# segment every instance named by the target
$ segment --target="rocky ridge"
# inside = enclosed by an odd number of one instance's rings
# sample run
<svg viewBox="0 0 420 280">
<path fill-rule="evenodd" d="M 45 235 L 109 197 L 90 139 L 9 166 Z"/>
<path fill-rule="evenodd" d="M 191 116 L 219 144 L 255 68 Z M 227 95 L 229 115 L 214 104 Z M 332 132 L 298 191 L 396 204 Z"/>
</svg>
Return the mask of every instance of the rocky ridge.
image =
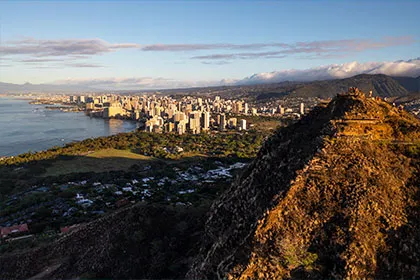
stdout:
<svg viewBox="0 0 420 280">
<path fill-rule="evenodd" d="M 419 223 L 415 217 L 419 217 L 419 172 L 418 143 L 420 136 L 420 122 L 401 109 L 392 106 L 378 98 L 367 97 L 357 89 L 351 88 L 348 93 L 338 95 L 326 106 L 317 108 L 296 124 L 280 130 L 263 145 L 255 161 L 245 170 L 240 178 L 213 204 L 206 225 L 201 250 L 187 276 L 194 279 L 215 278 L 249 279 L 258 278 L 274 279 L 291 278 L 374 278 L 420 277 Z"/>
</svg>

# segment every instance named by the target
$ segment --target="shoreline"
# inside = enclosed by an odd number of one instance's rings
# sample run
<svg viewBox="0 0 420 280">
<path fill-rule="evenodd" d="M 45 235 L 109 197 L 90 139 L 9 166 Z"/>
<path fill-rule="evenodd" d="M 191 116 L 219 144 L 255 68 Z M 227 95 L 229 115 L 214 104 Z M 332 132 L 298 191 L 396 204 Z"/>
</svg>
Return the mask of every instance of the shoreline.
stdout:
<svg viewBox="0 0 420 280">
<path fill-rule="evenodd" d="M 135 132 L 138 128 L 138 122 L 133 120 L 125 119 L 107 119 L 101 118 L 105 127 L 101 130 L 101 126 L 96 126 L 100 129 L 95 133 L 88 134 L 90 130 L 88 127 L 80 127 L 81 131 L 87 129 L 87 134 L 82 138 L 80 138 L 80 134 L 75 136 L 76 139 L 73 139 L 69 141 L 65 141 L 64 139 L 70 139 L 66 135 L 54 136 L 41 140 L 37 140 L 25 146 L 26 139 L 31 139 L 30 133 L 26 138 L 22 137 L 23 140 L 19 139 L 8 141 L 10 142 L 2 147 L 9 150 L 3 153 L 0 153 L 0 162 L 8 158 L 12 158 L 29 152 L 36 153 L 46 151 L 55 147 L 56 146 L 62 147 L 68 144 L 78 142 L 92 138 L 105 137 L 115 135 L 122 133 Z M 63 113 L 75 113 L 80 116 L 82 112 L 84 113 L 82 118 L 88 120 L 94 118 L 87 115 L 85 111 L 73 110 L 61 110 L 62 105 L 55 108 L 46 108 L 49 106 L 44 106 L 44 109 L 50 111 L 55 111 Z M 25 98 L 20 98 L 17 96 L 0 95 L 0 99 L 10 99 L 31 101 L 35 99 Z M 28 147 L 21 150 L 17 149 L 17 151 L 11 151 L 8 147 L 12 148 L 20 145 Z M 27 101 L 28 107 L 32 109 L 36 106 L 43 105 L 41 104 L 32 104 Z M 58 126 L 54 129 L 65 129 L 67 128 Z M 113 129 L 121 130 L 113 133 Z M 47 128 L 43 133 L 49 133 Z M 124 126 L 123 123 L 128 123 L 128 126 Z M 78 129 L 79 127 L 73 127 L 72 129 Z M 7 133 L 5 137 L 10 137 Z M 46 145 L 44 144 L 50 143 L 50 145 Z M 102 135 L 97 135 L 102 133 Z"/>
</svg>

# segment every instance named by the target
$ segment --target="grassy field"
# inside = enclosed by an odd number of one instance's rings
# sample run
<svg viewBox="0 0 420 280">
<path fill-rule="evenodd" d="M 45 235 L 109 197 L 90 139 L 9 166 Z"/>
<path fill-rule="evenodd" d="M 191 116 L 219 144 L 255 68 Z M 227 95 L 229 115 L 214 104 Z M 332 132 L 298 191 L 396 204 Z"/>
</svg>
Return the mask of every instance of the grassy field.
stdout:
<svg viewBox="0 0 420 280">
<path fill-rule="evenodd" d="M 156 164 L 173 166 L 175 164 L 178 166 L 188 165 L 198 160 L 207 158 L 206 155 L 194 153 L 183 153 L 181 158 L 177 159 L 169 159 L 165 160 L 139 154 L 136 153 L 129 150 L 106 149 L 83 155 L 69 157 L 65 159 L 59 159 L 54 161 L 52 166 L 48 167 L 46 172 L 41 177 L 56 176 L 72 173 L 95 172 L 102 172 L 122 170 L 126 170 L 135 164 L 141 166 L 150 165 L 152 162 Z"/>
<path fill-rule="evenodd" d="M 58 176 L 63 174 L 67 174 L 75 172 L 103 172 L 117 170 L 126 170 L 134 164 L 142 165 L 143 164 L 148 164 L 151 160 L 155 160 L 154 158 L 134 153 L 128 150 L 107 149 L 98 151 L 82 156 L 76 156 L 58 160 L 53 163 L 53 166 L 49 167 L 43 176 Z"/>
</svg>

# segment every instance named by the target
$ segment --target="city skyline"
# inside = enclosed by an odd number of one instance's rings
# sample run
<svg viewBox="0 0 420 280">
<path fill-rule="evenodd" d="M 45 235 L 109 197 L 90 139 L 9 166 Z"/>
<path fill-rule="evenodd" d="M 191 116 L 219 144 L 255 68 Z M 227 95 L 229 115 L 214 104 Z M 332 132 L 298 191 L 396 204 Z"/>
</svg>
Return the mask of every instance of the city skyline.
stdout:
<svg viewBox="0 0 420 280">
<path fill-rule="evenodd" d="M 420 5 L 418 1 L 318 2 L 265 1 L 197 2 L 89 1 L 59 2 L 49 1 L 31 2 L 1 2 L 0 82 L 21 84 L 27 82 L 38 84 L 43 83 L 78 85 L 101 89 L 150 89 L 276 82 L 287 80 L 307 81 L 321 79 L 343 78 L 363 73 L 416 76 L 420 75 L 419 43 L 420 35 L 417 30 L 420 20 L 417 15 Z"/>
</svg>

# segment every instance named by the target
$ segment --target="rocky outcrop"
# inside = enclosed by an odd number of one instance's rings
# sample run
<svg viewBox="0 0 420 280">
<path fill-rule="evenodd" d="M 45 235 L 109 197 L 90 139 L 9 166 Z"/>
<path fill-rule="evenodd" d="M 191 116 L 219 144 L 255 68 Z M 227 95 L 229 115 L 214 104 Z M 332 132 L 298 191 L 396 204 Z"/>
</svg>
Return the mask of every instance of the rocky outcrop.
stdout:
<svg viewBox="0 0 420 280">
<path fill-rule="evenodd" d="M 264 144 L 256 159 L 233 185 L 213 204 L 207 222 L 200 252 L 187 276 L 194 279 L 235 278 L 245 279 L 318 278 L 392 278 L 396 276 L 420 277 L 420 252 L 417 240 L 420 234 L 418 221 L 414 217 L 418 216 L 418 174 L 419 170 L 417 145 L 420 138 L 420 123 L 407 113 L 376 98 L 369 98 L 353 87 L 348 93 L 337 96 L 328 106 L 318 108 L 294 125 L 281 129 Z M 397 258 L 403 251 L 405 258 Z"/>
</svg>

